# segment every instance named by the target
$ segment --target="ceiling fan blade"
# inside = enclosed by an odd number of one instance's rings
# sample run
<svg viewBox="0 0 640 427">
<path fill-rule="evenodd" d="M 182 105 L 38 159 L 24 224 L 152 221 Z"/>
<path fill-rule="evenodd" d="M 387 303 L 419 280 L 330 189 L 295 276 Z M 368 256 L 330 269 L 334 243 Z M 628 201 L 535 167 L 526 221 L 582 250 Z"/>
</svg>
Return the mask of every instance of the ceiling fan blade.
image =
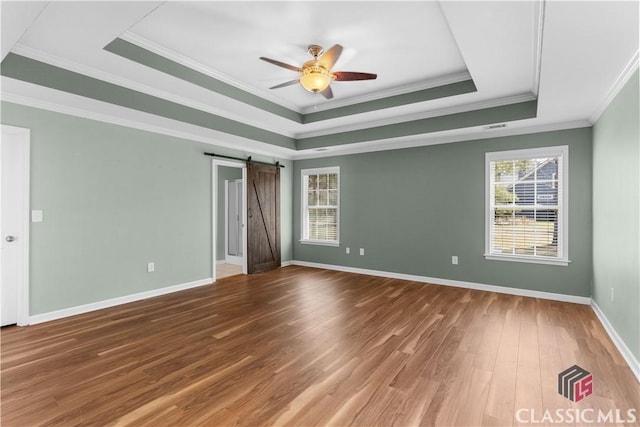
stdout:
<svg viewBox="0 0 640 427">
<path fill-rule="evenodd" d="M 333 94 L 332 90 L 330 86 L 328 86 L 324 91 L 320 92 L 319 93 L 325 97 L 327 99 L 331 99 L 333 98 Z"/>
<path fill-rule="evenodd" d="M 272 64 L 278 66 L 294 71 L 301 72 L 302 70 L 301 68 L 291 65 L 272 59 L 264 57 L 260 57 L 259 59 L 263 60 Z"/>
<path fill-rule="evenodd" d="M 329 70 L 332 68 L 340 56 L 342 52 L 343 48 L 340 44 L 336 44 L 325 52 L 319 59 L 320 64 Z"/>
<path fill-rule="evenodd" d="M 345 81 L 366 80 L 377 79 L 377 74 L 358 72 L 337 71 L 333 72 L 336 81 Z"/>
<path fill-rule="evenodd" d="M 296 80 L 293 80 L 283 83 L 277 85 L 269 88 L 270 89 L 276 89 L 292 85 L 297 84 L 299 81 L 299 79 L 294 79 Z"/>
</svg>

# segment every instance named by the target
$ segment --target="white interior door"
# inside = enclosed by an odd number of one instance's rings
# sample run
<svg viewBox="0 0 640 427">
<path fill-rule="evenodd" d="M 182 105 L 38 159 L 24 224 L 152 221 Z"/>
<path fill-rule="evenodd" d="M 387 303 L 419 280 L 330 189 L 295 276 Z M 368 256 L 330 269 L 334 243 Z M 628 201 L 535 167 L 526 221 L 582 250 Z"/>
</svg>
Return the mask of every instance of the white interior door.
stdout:
<svg viewBox="0 0 640 427">
<path fill-rule="evenodd" d="M 29 226 L 29 129 L 2 126 L 2 130 L 0 142 L 0 239 L 0 320 L 2 326 L 13 324 L 26 325 L 28 321 L 28 254 Z"/>
</svg>

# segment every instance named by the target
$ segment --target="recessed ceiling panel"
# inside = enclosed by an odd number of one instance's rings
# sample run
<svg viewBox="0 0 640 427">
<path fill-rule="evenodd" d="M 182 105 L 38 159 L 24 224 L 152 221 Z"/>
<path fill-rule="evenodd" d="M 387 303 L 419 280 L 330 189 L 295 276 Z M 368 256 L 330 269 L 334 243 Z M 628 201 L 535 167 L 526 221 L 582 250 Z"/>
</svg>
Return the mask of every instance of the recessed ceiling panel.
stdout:
<svg viewBox="0 0 640 427">
<path fill-rule="evenodd" d="M 259 60 L 261 55 L 297 66 L 312 58 L 307 51 L 307 45 L 316 44 L 328 48 L 335 44 L 342 44 L 345 50 L 333 69 L 377 73 L 379 78 L 371 81 L 333 82 L 332 87 L 336 102 L 352 99 L 357 102 L 373 91 L 407 92 L 430 86 L 428 82 L 466 73 L 466 66 L 438 3 L 431 2 L 167 2 L 132 27 L 128 33 L 130 38 L 144 40 L 146 47 L 153 46 L 155 51 L 181 58 L 237 86 L 300 110 L 321 103 L 332 102 L 308 92 L 297 84 L 272 91 L 269 87 L 297 78 L 297 73 Z"/>
<path fill-rule="evenodd" d="M 251 150 L 260 146 L 262 151 L 300 155 L 300 148 L 321 142 L 331 155 L 455 141 L 464 138 L 487 137 L 486 124 L 509 122 L 507 128 L 492 135 L 587 126 L 596 119 L 638 65 L 638 2 L 554 2 L 524 1 L 318 2 L 248 2 L 49 1 L 36 19 L 21 8 L 7 8 L 2 1 L 2 22 L 31 22 L 23 33 L 10 24 L 1 26 L 3 50 L 11 48 L 2 65 L 2 100 L 88 117 L 217 144 L 233 143 Z M 295 73 L 258 60 L 261 55 L 298 65 L 310 58 L 305 49 L 311 42 L 328 47 L 338 42 L 346 48 L 334 69 L 378 73 L 378 81 L 333 82 L 334 100 L 327 101 L 293 85 L 276 91 L 268 88 L 296 77 Z M 537 108 L 528 110 L 536 118 L 481 116 L 484 111 L 519 103 L 534 103 L 538 97 Z M 154 55 L 151 62 L 105 48 L 118 40 Z M 472 90 L 441 93 L 443 88 L 470 85 Z M 381 141 L 380 129 L 402 130 Z M 210 85 L 222 82 L 231 89 L 227 94 Z M 273 102 L 290 111 L 276 115 Z M 418 97 L 425 85 L 429 96 Z M 474 115 L 474 123 L 459 119 Z M 449 131 L 433 124 L 448 124 Z M 249 94 L 260 102 L 248 102 Z"/>
</svg>

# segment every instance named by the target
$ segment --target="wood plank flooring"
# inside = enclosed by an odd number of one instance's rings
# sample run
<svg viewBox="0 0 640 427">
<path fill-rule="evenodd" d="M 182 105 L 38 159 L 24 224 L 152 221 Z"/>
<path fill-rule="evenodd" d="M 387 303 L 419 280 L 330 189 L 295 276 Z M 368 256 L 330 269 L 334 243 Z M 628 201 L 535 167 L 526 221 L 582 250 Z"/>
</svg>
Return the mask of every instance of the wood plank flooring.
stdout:
<svg viewBox="0 0 640 427">
<path fill-rule="evenodd" d="M 216 264 L 216 276 L 218 280 L 236 275 L 242 274 L 242 266 L 234 264 L 222 263 L 224 264 Z"/>
<path fill-rule="evenodd" d="M 3 426 L 147 425 L 162 426 L 286 425 L 379 426 L 508 426 L 517 424 L 516 410 L 530 407 L 539 419 L 545 409 L 615 409 L 640 411 L 640 386 L 588 306 L 300 267 L 289 267 L 250 276 L 236 276 L 199 288 L 25 328 L 9 327 L 1 330 L 1 421 Z M 576 363 L 594 375 L 594 393 L 575 404 L 557 394 L 557 373 Z"/>
</svg>

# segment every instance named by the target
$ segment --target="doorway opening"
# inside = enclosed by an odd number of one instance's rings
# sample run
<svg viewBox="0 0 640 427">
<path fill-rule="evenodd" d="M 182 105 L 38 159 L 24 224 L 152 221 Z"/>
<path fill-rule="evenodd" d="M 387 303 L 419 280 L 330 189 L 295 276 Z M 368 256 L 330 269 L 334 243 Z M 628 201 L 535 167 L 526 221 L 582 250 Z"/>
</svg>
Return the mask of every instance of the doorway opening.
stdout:
<svg viewBox="0 0 640 427">
<path fill-rule="evenodd" d="M 244 252 L 244 247 L 242 235 L 243 225 L 242 218 L 242 214 L 244 210 L 243 197 L 243 179 L 224 179 L 225 200 L 224 211 L 224 226 L 225 250 L 223 260 L 218 254 L 217 267 L 217 277 L 221 278 L 235 275 L 242 274 L 242 264 Z M 237 174 L 241 177 L 241 171 L 236 168 L 228 168 L 222 167 L 218 170 L 220 175 L 228 171 Z M 219 207 L 219 217 L 222 211 Z"/>
<path fill-rule="evenodd" d="M 213 249 L 212 276 L 214 282 L 220 278 L 241 274 L 247 274 L 247 257 L 245 248 L 247 243 L 246 222 L 246 167 L 245 163 L 224 160 L 212 159 L 212 211 Z"/>
</svg>

